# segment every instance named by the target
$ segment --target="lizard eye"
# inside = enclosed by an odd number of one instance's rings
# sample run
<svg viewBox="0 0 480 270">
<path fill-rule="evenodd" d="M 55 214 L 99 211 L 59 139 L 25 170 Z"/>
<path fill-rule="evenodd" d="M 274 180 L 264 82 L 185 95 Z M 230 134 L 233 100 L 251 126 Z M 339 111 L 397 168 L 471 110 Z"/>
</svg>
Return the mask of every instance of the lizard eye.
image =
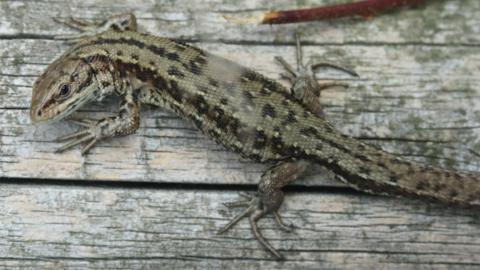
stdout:
<svg viewBox="0 0 480 270">
<path fill-rule="evenodd" d="M 65 84 L 60 87 L 60 89 L 59 94 L 58 94 L 60 98 L 66 97 L 70 92 L 70 86 Z"/>
</svg>

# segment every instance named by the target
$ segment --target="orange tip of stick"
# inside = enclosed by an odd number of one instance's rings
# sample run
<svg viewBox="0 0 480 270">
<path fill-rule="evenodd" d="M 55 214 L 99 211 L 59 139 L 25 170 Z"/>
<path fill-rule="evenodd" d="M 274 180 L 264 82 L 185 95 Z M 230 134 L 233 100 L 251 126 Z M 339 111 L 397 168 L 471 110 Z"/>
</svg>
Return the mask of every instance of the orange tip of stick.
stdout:
<svg viewBox="0 0 480 270">
<path fill-rule="evenodd" d="M 268 23 L 272 21 L 274 21 L 279 18 L 279 12 L 273 11 L 271 12 L 265 13 L 264 15 L 261 23 Z"/>
<path fill-rule="evenodd" d="M 263 19 L 263 16 L 252 17 L 242 18 L 235 17 L 224 15 L 223 14 L 223 18 L 232 23 L 237 24 L 258 24 L 262 23 Z"/>
</svg>

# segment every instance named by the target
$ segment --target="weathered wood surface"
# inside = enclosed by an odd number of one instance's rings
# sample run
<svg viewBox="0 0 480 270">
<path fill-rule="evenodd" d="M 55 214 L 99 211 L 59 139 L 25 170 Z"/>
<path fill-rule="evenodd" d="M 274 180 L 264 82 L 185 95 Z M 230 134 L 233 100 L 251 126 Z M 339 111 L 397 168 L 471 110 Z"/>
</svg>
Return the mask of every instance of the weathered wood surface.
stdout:
<svg viewBox="0 0 480 270">
<path fill-rule="evenodd" d="M 159 1 L 139 4 L 135 1 L 90 1 L 77 2 L 31 1 L 0 1 L 0 180 L 0 204 L 5 206 L 0 215 L 0 267 L 110 267 L 115 268 L 152 267 L 156 265 L 236 268 L 259 267 L 364 269 L 379 268 L 478 268 L 480 223 L 473 213 L 426 206 L 422 203 L 352 194 L 319 167 L 296 186 L 312 186 L 313 192 L 299 192 L 288 198 L 284 208 L 287 219 L 302 227 L 294 235 L 271 230 L 275 227 L 271 220 L 265 221 L 266 236 L 285 253 L 290 261 L 280 264 L 268 261 L 269 257 L 253 239 L 245 223 L 224 237 L 214 236 L 214 231 L 234 213 L 218 212 L 220 202 L 235 200 L 232 184 L 248 185 L 252 189 L 266 166 L 244 161 L 203 137 L 188 124 L 168 113 L 145 107 L 140 130 L 135 135 L 102 142 L 87 157 L 81 157 L 78 149 L 55 155 L 55 138 L 77 128 L 65 122 L 35 126 L 29 123 L 28 110 L 32 83 L 45 67 L 69 45 L 53 39 L 54 35 L 72 33 L 72 30 L 54 23 L 51 17 L 72 15 L 88 18 L 100 18 L 129 10 L 134 11 L 143 30 L 159 35 L 184 39 L 215 53 L 254 68 L 273 78 L 279 78 L 280 69 L 273 61 L 273 56 L 280 55 L 294 63 L 294 29 L 304 35 L 306 60 L 324 59 L 354 68 L 361 76 L 359 80 L 328 69 L 317 74 L 324 80 L 339 79 L 350 84 L 350 89 L 336 88 L 324 92 L 321 101 L 326 107 L 327 117 L 340 129 L 346 133 L 380 145 L 387 150 L 417 160 L 456 169 L 480 171 L 480 11 L 480 2 L 475 0 L 441 0 L 417 9 L 407 9 L 366 21 L 353 19 L 280 26 L 240 26 L 227 23 L 221 15 L 251 16 L 267 10 L 296 7 L 289 1 L 246 1 L 201 1 Z M 78 114 L 98 118 L 114 110 L 115 101 L 105 106 L 91 105 Z M 51 186 L 50 179 L 85 181 L 85 187 Z M 140 190 L 123 189 L 123 181 L 159 183 Z M 43 179 L 35 185 L 5 185 L 21 178 Z M 302 1 L 302 7 L 341 2 L 337 1 Z M 97 180 L 119 182 L 106 189 L 95 186 Z M 180 190 L 165 189 L 164 182 L 177 183 Z M 196 191 L 196 184 L 213 184 L 207 190 Z"/>
<path fill-rule="evenodd" d="M 408 268 L 463 269 L 479 267 L 480 235 L 478 228 L 478 217 L 466 211 L 446 210 L 442 207 L 428 207 L 424 204 L 388 198 L 339 194 L 291 193 L 285 206 L 284 216 L 286 221 L 293 222 L 298 227 L 294 233 L 278 232 L 278 226 L 271 217 L 260 222 L 266 237 L 290 259 L 282 263 L 265 257 L 265 253 L 253 239 L 248 224 L 244 222 L 225 236 L 216 236 L 216 228 L 228 222 L 232 214 L 222 206 L 221 202 L 236 199 L 236 192 L 172 190 L 130 189 L 86 187 L 2 185 L 0 189 L 3 206 L 0 210 L 2 221 L 0 228 L 0 267 L 13 268 L 83 268 L 89 265 L 92 269 L 119 268 L 126 269 L 148 267 L 155 269 L 189 269 L 195 267 L 209 269 L 331 269 L 403 269 Z"/>
</svg>

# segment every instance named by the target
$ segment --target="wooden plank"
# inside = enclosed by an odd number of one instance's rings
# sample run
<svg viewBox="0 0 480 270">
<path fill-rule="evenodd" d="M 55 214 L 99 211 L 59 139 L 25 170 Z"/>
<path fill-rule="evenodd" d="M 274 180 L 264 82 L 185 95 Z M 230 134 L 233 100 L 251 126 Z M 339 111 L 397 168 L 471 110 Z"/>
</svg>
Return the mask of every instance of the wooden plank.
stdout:
<svg viewBox="0 0 480 270">
<path fill-rule="evenodd" d="M 343 132 L 378 144 L 387 150 L 410 158 L 456 169 L 480 170 L 479 154 L 480 150 L 480 114 L 476 109 L 480 104 L 480 90 L 475 86 L 480 84 L 480 52 L 477 48 L 457 46 L 438 47 L 426 45 L 388 46 L 351 45 L 347 46 L 316 46 L 305 46 L 306 59 L 319 59 L 324 57 L 333 62 L 347 63 L 361 74 L 361 79 L 354 79 L 334 71 L 324 70 L 317 75 L 324 80 L 338 79 L 351 85 L 349 89 L 338 87 L 324 92 L 321 100 L 326 108 L 327 117 Z M 0 121 L 2 128 L 0 135 L 0 177 L 23 177 L 104 180 L 129 180 L 200 183 L 256 183 L 265 166 L 246 161 L 239 161 L 237 155 L 227 152 L 194 130 L 191 125 L 168 113 L 150 108 L 145 108 L 142 114 L 141 129 L 134 135 L 102 142 L 86 157 L 80 157 L 79 148 L 62 154 L 52 153 L 58 145 L 52 141 L 57 137 L 73 131 L 77 128 L 64 122 L 48 125 L 31 125 L 28 119 L 28 109 L 33 81 L 52 60 L 68 46 L 60 42 L 50 41 L 24 40 L 20 47 L 18 40 L 2 40 L 0 46 L 3 50 L 0 71 L 0 86 Z M 294 61 L 294 46 L 224 45 L 201 43 L 200 46 L 248 66 L 254 67 L 272 78 L 279 78 L 280 68 L 272 60 L 275 55 L 282 55 L 290 62 Z M 81 115 L 98 118 L 116 110 L 115 101 L 106 106 L 89 106 Z M 318 169 L 304 182 L 308 185 L 340 185 Z M 193 167 L 197 173 L 190 173 Z"/>
<path fill-rule="evenodd" d="M 294 233 L 280 232 L 272 217 L 261 220 L 260 225 L 265 235 L 288 259 L 283 262 L 274 261 L 254 240 L 246 219 L 224 236 L 216 236 L 217 229 L 226 223 L 238 210 L 228 211 L 222 206 L 223 202 L 237 200 L 235 192 L 229 191 L 126 189 L 99 187 L 35 185 L 9 185 L 1 184 L 0 189 L 2 226 L 0 226 L 0 266 L 10 269 L 49 268 L 125 268 L 129 269 L 152 268 L 176 269 L 181 268 L 218 269 L 260 268 L 265 269 L 403 269 L 407 268 L 426 269 L 478 269 L 480 265 L 480 229 L 478 216 L 468 211 L 451 210 L 438 206 L 430 206 L 416 201 L 359 195 L 316 193 L 290 193 L 282 211 L 286 222 L 294 221 L 297 227 Z"/>
<path fill-rule="evenodd" d="M 346 189 L 297 188 L 298 192 L 290 192 L 282 209 L 286 221 L 295 223 L 299 228 L 292 234 L 281 232 L 271 218 L 261 221 L 265 236 L 289 258 L 284 262 L 273 261 L 254 239 L 246 220 L 223 237 L 214 233 L 238 211 L 227 211 L 220 203 L 237 200 L 236 194 L 227 185 L 256 183 L 266 166 L 244 161 L 211 142 L 175 116 L 153 108 L 144 108 L 141 128 L 135 135 L 103 142 L 83 159 L 77 149 L 61 154 L 54 154 L 54 138 L 77 128 L 66 123 L 32 126 L 28 119 L 31 85 L 44 68 L 69 46 L 52 38 L 57 34 L 73 33 L 70 29 L 54 23 L 50 17 L 74 15 L 89 18 L 100 18 L 129 10 L 135 11 L 142 29 L 158 35 L 182 38 L 208 50 L 254 68 L 273 78 L 279 78 L 280 68 L 272 62 L 273 55 L 281 55 L 293 63 L 293 32 L 297 29 L 308 43 L 305 49 L 306 59 L 323 59 L 352 67 L 360 73 L 361 79 L 354 79 L 329 69 L 317 74 L 323 80 L 339 79 L 351 85 L 350 89 L 337 88 L 323 92 L 322 99 L 328 118 L 345 133 L 379 144 L 389 151 L 414 159 L 451 168 L 479 171 L 480 135 L 479 93 L 480 63 L 480 2 L 475 0 L 451 1 L 432 1 L 423 8 L 402 10 L 367 21 L 351 19 L 283 26 L 240 26 L 226 23 L 222 15 L 249 16 L 268 10 L 294 7 L 293 1 L 244 1 L 240 9 L 234 0 L 192 2 L 184 0 L 143 2 L 140 6 L 137 1 L 0 1 L 0 149 L 0 268 L 17 269 L 60 268 L 123 268 L 278 269 L 401 269 L 410 268 L 433 269 L 479 269 L 480 233 L 478 213 L 466 210 L 450 209 L 421 202 L 348 193 Z M 317 167 L 300 185 L 317 186 L 340 186 Z M 115 103 L 110 101 L 106 106 L 91 105 L 78 115 L 98 118 L 115 110 Z M 115 184 L 107 181 L 174 182 L 182 185 L 140 184 L 144 188 L 127 188 L 133 184 Z M 297 7 L 336 3 L 341 1 L 307 0 Z M 24 185 L 9 184 L 19 178 L 43 178 Z M 62 181 L 68 185 L 50 185 L 51 179 L 80 180 L 75 182 Z M 200 186 L 187 183 L 226 184 L 221 186 Z M 101 187 L 95 180 L 106 180 Z M 69 186 L 84 181 L 84 185 Z"/>
<path fill-rule="evenodd" d="M 52 17 L 73 15 L 89 18 L 102 18 L 111 14 L 133 10 L 138 15 L 140 25 L 146 30 L 159 35 L 181 37 L 186 39 L 235 42 L 242 43 L 273 43 L 286 42 L 293 43 L 293 30 L 300 30 L 310 42 L 334 44 L 361 44 L 365 43 L 381 45 L 390 44 L 420 43 L 453 45 L 457 44 L 478 45 L 480 38 L 480 3 L 475 0 L 449 1 L 429 1 L 428 5 L 415 9 L 404 9 L 381 16 L 377 16 L 374 20 L 351 19 L 276 26 L 236 25 L 225 20 L 223 16 L 253 17 L 272 10 L 299 8 L 349 2 L 344 0 L 305 0 L 297 3 L 287 0 L 270 1 L 266 0 L 245 1 L 240 5 L 236 0 L 210 0 L 194 2 L 188 0 L 172 1 L 165 0 L 138 2 L 129 0 L 109 1 L 88 0 L 80 2 L 58 1 L 21 1 L 5 0 L 0 3 L 0 16 L 3 20 L 0 25 L 0 33 L 6 37 L 16 36 L 49 38 L 54 34 L 71 32 L 68 28 L 59 26 L 51 20 Z"/>
</svg>

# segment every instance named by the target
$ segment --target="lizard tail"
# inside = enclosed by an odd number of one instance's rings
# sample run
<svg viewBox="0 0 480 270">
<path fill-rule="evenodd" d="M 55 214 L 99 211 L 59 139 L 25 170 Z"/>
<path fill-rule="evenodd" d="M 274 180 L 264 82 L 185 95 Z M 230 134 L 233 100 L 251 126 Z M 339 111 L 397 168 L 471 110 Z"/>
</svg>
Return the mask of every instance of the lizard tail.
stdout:
<svg viewBox="0 0 480 270">
<path fill-rule="evenodd" d="M 451 205 L 480 208 L 480 174 L 448 170 L 400 158 L 371 145 L 364 143 L 352 138 L 343 138 L 342 145 L 348 145 L 340 159 L 335 159 L 317 158 L 318 163 L 332 170 L 343 181 L 357 190 L 377 194 L 399 196 L 442 202 Z"/>
</svg>

